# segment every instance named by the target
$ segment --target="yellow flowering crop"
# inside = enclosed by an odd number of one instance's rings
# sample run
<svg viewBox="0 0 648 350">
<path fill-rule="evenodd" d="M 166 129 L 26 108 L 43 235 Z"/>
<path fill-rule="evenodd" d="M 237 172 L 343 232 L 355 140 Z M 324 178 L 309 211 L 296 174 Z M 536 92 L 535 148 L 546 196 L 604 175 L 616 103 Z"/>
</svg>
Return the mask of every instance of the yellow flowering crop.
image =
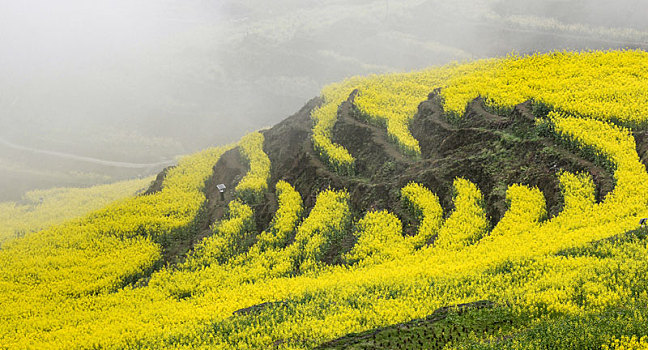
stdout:
<svg viewBox="0 0 648 350">
<path fill-rule="evenodd" d="M 595 189 L 593 181 L 590 175 L 584 174 L 573 174 L 569 172 L 562 172 L 559 178 L 564 200 L 564 204 L 563 213 L 577 213 L 581 215 L 589 212 L 595 207 Z"/>
<path fill-rule="evenodd" d="M 303 270 L 308 270 L 318 266 L 324 255 L 328 253 L 332 246 L 336 245 L 349 227 L 350 221 L 350 212 L 348 202 L 349 194 L 345 191 L 326 190 L 318 194 L 315 205 L 307 217 L 298 228 L 293 247 L 296 260 Z"/>
<path fill-rule="evenodd" d="M 498 60 L 496 66 L 490 69 L 478 69 L 467 75 L 451 80 L 442 93 L 445 99 L 445 107 L 448 112 L 462 115 L 468 102 L 478 96 L 486 98 L 488 104 L 498 109 L 509 109 L 518 104 L 530 99 L 543 103 L 553 109 L 579 116 L 619 122 L 629 125 L 644 125 L 648 117 L 645 112 L 648 107 L 648 53 L 640 50 L 624 50 L 623 51 L 561 52 L 523 56 L 512 55 L 504 59 Z"/>
<path fill-rule="evenodd" d="M 353 90 L 353 86 L 358 78 L 350 78 L 339 84 L 332 84 L 325 87 L 322 91 L 323 104 L 312 111 L 311 116 L 314 122 L 312 139 L 315 150 L 324 161 L 337 172 L 344 174 L 353 174 L 355 161 L 351 154 L 343 147 L 331 141 L 331 133 L 337 119 L 337 113 L 339 105 L 345 100 Z"/>
<path fill-rule="evenodd" d="M 435 244 L 441 247 L 459 247 L 475 243 L 485 234 L 488 227 L 488 222 L 484 208 L 483 199 L 481 192 L 474 183 L 462 178 L 457 178 L 454 182 L 455 196 L 454 201 L 455 209 L 445 221 L 439 232 L 439 236 Z"/>
<path fill-rule="evenodd" d="M 237 194 L 250 203 L 254 203 L 259 201 L 263 198 L 263 194 L 267 191 L 268 184 L 267 183 L 270 177 L 270 160 L 263 150 L 264 137 L 260 132 L 255 132 L 244 136 L 239 142 L 240 151 L 242 156 L 249 164 L 249 171 L 236 186 L 236 190 Z"/>
<path fill-rule="evenodd" d="M 409 73 L 399 73 L 384 75 L 372 75 L 360 81 L 356 87 L 359 92 L 355 99 L 355 103 L 362 115 L 375 124 L 385 126 L 390 139 L 396 144 L 403 153 L 415 156 L 420 155 L 420 147 L 417 140 L 413 138 L 409 130 L 409 124 L 416 113 L 419 104 L 425 100 L 434 89 L 445 86 L 451 81 L 467 74 L 477 69 L 487 69 L 493 65 L 494 60 L 483 60 L 464 64 L 451 64 L 441 67 L 437 67 Z"/>
<path fill-rule="evenodd" d="M 269 228 L 258 236 L 258 245 L 265 247 L 281 248 L 287 244 L 291 234 L 294 232 L 296 225 L 302 214 L 303 208 L 303 202 L 300 194 L 288 183 L 284 181 L 279 181 L 276 185 L 276 189 L 279 207 L 273 218 Z"/>
<path fill-rule="evenodd" d="M 511 57 L 406 74 L 352 80 L 324 90 L 324 105 L 313 113 L 315 148 L 338 170 L 347 172 L 353 160 L 336 154 L 330 139 L 338 105 L 357 87 L 356 106 L 369 118 L 406 126 L 420 101 L 435 87 L 441 87 L 446 111 L 461 117 L 467 101 L 481 94 L 492 109 L 505 110 L 528 98 L 554 109 L 544 121 L 557 136 L 608 166 L 614 177 L 614 189 L 597 203 L 591 175 L 558 172 L 565 208 L 557 215 L 547 219 L 543 194 L 524 184 L 507 184 L 508 210 L 490 233 L 478 187 L 464 178 L 455 179 L 454 209 L 444 222 L 437 196 L 415 182 L 401 189 L 402 196 L 420 218 L 419 233 L 412 239 L 402 237 L 400 218 L 386 211 L 368 212 L 353 226 L 354 217 L 368 208 L 351 208 L 347 191 L 326 190 L 318 194 L 314 208 L 304 208 L 300 195 L 287 183 L 277 182 L 278 207 L 270 227 L 255 240 L 251 206 L 233 200 L 227 218 L 215 225 L 213 235 L 189 253 L 186 261 L 162 267 L 170 242 L 196 233 L 205 204 L 204 183 L 224 149 L 212 149 L 184 159 L 169 173 L 160 193 L 123 200 L 83 217 L 7 243 L 0 249 L 0 348 L 95 348 L 118 349 L 168 348 L 189 349 L 307 349 L 352 332 L 360 332 L 425 317 L 443 306 L 489 299 L 502 307 L 510 305 L 516 315 L 528 316 L 528 324 L 514 325 L 512 332 L 472 336 L 477 348 L 586 348 L 645 349 L 648 299 L 648 251 L 644 230 L 638 228 L 639 218 L 648 217 L 648 174 L 637 153 L 637 145 L 630 128 L 640 129 L 648 110 L 645 97 L 646 53 L 639 51 L 614 51 Z M 252 155 L 263 149 L 259 136 L 251 136 L 247 141 Z M 394 141 L 407 146 L 407 138 L 383 122 Z M 459 339 L 446 346 L 462 348 Z M 348 238 L 357 238 L 356 246 L 349 246 Z M 434 244 L 421 245 L 437 234 Z M 204 256 L 205 263 L 193 264 Z M 340 257 L 343 248 L 351 251 Z"/>
<path fill-rule="evenodd" d="M 346 260 L 353 263 L 358 262 L 365 264 L 373 264 L 390 259 L 395 259 L 408 254 L 412 251 L 412 245 L 402 237 L 402 225 L 400 220 L 394 215 L 386 211 L 368 212 L 363 219 L 358 222 L 358 227 L 356 234 L 358 241 L 346 256 Z"/>
<path fill-rule="evenodd" d="M 194 269 L 202 265 L 208 265 L 212 263 L 222 263 L 234 256 L 241 250 L 240 244 L 246 240 L 246 236 L 255 229 L 254 214 L 251 208 L 247 205 L 238 200 L 234 200 L 229 203 L 229 208 L 228 219 L 215 224 L 212 228 L 212 234 L 197 245 L 194 252 L 184 266 Z"/>
<path fill-rule="evenodd" d="M 410 210 L 417 216 L 420 221 L 418 232 L 416 236 L 412 239 L 415 247 L 419 248 L 435 235 L 441 227 L 443 222 L 443 212 L 437 196 L 422 185 L 412 182 L 401 189 L 401 195 L 410 208 Z"/>
<path fill-rule="evenodd" d="M 528 231 L 539 225 L 539 221 L 543 220 L 546 216 L 546 204 L 543 194 L 536 188 L 530 188 L 523 185 L 516 184 L 509 187 L 506 193 L 506 199 L 509 204 L 509 208 L 502 218 L 492 231 L 490 235 L 510 235 L 522 231 Z M 570 189 L 565 192 L 571 194 Z"/>
<path fill-rule="evenodd" d="M 420 147 L 409 131 L 409 123 L 417 112 L 417 108 L 435 88 L 440 88 L 445 112 L 457 118 L 462 117 L 468 102 L 480 96 L 485 97 L 487 106 L 495 110 L 510 111 L 514 106 L 527 100 L 534 100 L 551 108 L 578 116 L 619 122 L 625 125 L 644 125 L 647 119 L 645 111 L 648 106 L 648 54 L 640 50 L 625 50 L 621 51 L 563 52 L 525 56 L 510 55 L 506 58 L 483 60 L 462 64 L 452 64 L 409 73 L 374 75 L 364 78 L 355 77 L 338 84 L 327 86 L 322 92 L 326 103 L 312 114 L 316 122 L 313 132 L 315 148 L 334 169 L 339 170 L 354 160 L 345 148 L 331 143 L 330 134 L 337 117 L 337 107 L 354 90 L 359 90 L 354 102 L 363 116 L 373 123 L 385 127 L 388 134 L 404 154 L 420 155 Z"/>
<path fill-rule="evenodd" d="M 631 337 L 624 336 L 619 339 L 614 339 L 609 345 L 605 343 L 601 349 L 608 350 L 648 350 L 648 336 L 646 336 L 639 338 L 635 336 Z"/>
<path fill-rule="evenodd" d="M 36 190 L 26 193 L 21 202 L 8 202 L 0 203 L 0 245 L 6 240 L 22 236 L 74 218 L 82 217 L 92 211 L 97 210 L 117 200 L 132 196 L 137 192 L 146 189 L 154 178 L 150 177 L 143 179 L 123 181 L 111 184 L 93 186 L 88 188 L 58 188 L 46 190 Z"/>
</svg>

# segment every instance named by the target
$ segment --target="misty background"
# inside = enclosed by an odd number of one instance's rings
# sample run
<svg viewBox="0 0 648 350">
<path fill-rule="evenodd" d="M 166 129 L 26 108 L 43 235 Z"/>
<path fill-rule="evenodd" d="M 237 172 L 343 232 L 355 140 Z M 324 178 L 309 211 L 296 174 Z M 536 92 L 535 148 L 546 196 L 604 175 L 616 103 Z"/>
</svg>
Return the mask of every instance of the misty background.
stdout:
<svg viewBox="0 0 648 350">
<path fill-rule="evenodd" d="M 458 61 L 505 55 L 514 50 L 521 54 L 559 49 L 601 49 L 626 47 L 648 49 L 648 1 L 482 0 L 471 1 L 437 0 L 357 0 L 353 1 L 293 0 L 56 0 L 0 0 L 0 200 L 17 200 L 26 190 L 59 186 L 83 186 L 154 174 L 180 156 L 213 145 L 233 142 L 247 132 L 272 125 L 294 113 L 325 85 L 349 76 L 409 70 Z"/>
</svg>

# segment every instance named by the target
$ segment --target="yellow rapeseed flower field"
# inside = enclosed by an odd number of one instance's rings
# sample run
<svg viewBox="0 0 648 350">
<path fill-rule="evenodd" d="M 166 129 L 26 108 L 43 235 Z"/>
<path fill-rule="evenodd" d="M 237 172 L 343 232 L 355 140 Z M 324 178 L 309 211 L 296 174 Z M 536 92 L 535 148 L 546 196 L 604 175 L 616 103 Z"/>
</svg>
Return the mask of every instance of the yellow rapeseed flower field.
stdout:
<svg viewBox="0 0 648 350">
<path fill-rule="evenodd" d="M 418 182 L 396 189 L 417 220 L 417 233 L 405 237 L 401 220 L 393 211 L 352 208 L 349 191 L 329 188 L 319 193 L 312 208 L 306 208 L 299 192 L 289 182 L 270 183 L 270 160 L 263 152 L 263 134 L 246 135 L 239 144 L 250 170 L 236 191 L 257 194 L 275 186 L 278 207 L 269 227 L 256 236 L 255 198 L 243 195 L 229 203 L 229 212 L 183 260 L 175 265 L 164 265 L 165 248 L 172 239 L 195 234 L 205 206 L 204 184 L 221 154 L 232 146 L 207 150 L 186 158 L 167 174 L 162 192 L 118 201 L 90 214 L 5 243 L 0 250 L 0 348 L 213 349 L 307 349 L 337 337 L 425 317 L 441 307 L 489 299 L 521 321 L 506 333 L 468 334 L 464 340 L 451 342 L 446 348 L 509 349 L 577 348 L 645 349 L 648 332 L 648 247 L 638 219 L 648 216 L 648 174 L 639 157 L 633 132 L 644 128 L 648 109 L 648 53 L 627 50 L 602 52 L 559 52 L 543 55 L 517 56 L 453 65 L 411 73 L 355 78 L 323 89 L 323 104 L 313 112 L 313 149 L 336 171 L 352 176 L 354 159 L 342 146 L 330 142 L 339 106 L 357 88 L 355 103 L 365 118 L 382 126 L 404 153 L 417 157 L 420 151 L 407 126 L 427 94 L 440 86 L 445 110 L 453 118 L 462 118 L 467 102 L 481 95 L 491 109 L 505 113 L 517 104 L 531 99 L 551 110 L 539 125 L 607 165 L 613 173 L 614 189 L 597 202 L 591 175 L 557 171 L 564 200 L 562 211 L 549 218 L 542 192 L 525 184 L 507 184 L 508 211 L 491 230 L 479 186 L 463 178 L 454 179 L 453 209 L 444 214 L 437 195 Z M 337 253 L 344 253 L 335 265 L 330 262 Z M 354 242 L 342 241 L 351 232 Z"/>
<path fill-rule="evenodd" d="M 75 218 L 81 217 L 92 211 L 97 210 L 113 202 L 135 194 L 146 189 L 155 178 L 152 177 L 142 179 L 122 181 L 113 184 L 99 185 L 86 188 L 57 188 L 46 190 L 36 190 L 26 193 L 20 202 L 6 202 L 0 203 L 0 246 L 3 241 L 13 238 L 21 237 L 29 233 L 42 230 L 50 226 Z"/>
</svg>

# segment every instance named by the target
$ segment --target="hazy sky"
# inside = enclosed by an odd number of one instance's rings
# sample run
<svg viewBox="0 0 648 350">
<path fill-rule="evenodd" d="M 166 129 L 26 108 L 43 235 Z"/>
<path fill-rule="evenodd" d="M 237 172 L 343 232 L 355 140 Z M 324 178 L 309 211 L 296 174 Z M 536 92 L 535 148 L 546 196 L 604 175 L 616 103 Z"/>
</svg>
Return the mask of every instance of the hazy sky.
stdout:
<svg viewBox="0 0 648 350">
<path fill-rule="evenodd" d="M 2 119 L 17 122 L 34 119 L 55 125 L 74 126 L 80 121 L 113 120 L 121 122 L 142 116 L 147 111 L 143 104 L 153 100 L 156 94 L 172 87 L 173 81 L 169 75 L 173 71 L 174 59 L 168 55 L 174 54 L 174 40 L 191 27 L 190 21 L 198 21 L 202 16 L 199 8 L 173 6 L 173 2 L 153 1 L 77 1 L 73 0 L 47 1 L 22 0 L 18 1 L 3 1 L 0 6 L 0 42 L 2 50 L 0 73 L 2 77 L 0 102 L 4 111 Z"/>
<path fill-rule="evenodd" d="M 503 55 L 513 50 L 523 53 L 556 49 L 592 49 L 626 47 L 648 48 L 648 0 L 603 1 L 528 0 L 408 0 L 400 1 L 378 0 L 335 1 L 313 0 L 56 0 L 0 0 L 0 138 L 10 143 L 0 143 L 0 201 L 11 187 L 13 196 L 24 189 L 55 184 L 88 184 L 137 175 L 81 162 L 68 163 L 62 158 L 46 158 L 44 154 L 9 148 L 7 144 L 117 162 L 156 163 L 215 144 L 235 141 L 245 132 L 271 125 L 293 113 L 326 84 L 352 75 L 415 69 L 453 61 Z"/>
</svg>

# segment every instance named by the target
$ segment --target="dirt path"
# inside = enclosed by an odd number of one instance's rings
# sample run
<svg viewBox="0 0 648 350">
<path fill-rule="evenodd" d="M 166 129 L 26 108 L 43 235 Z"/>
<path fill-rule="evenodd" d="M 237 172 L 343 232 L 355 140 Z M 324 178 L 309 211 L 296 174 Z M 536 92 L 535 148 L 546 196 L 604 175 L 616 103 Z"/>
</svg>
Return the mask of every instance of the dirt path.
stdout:
<svg viewBox="0 0 648 350">
<path fill-rule="evenodd" d="M 189 253 L 193 250 L 194 246 L 206 237 L 212 234 L 211 228 L 212 224 L 223 219 L 229 202 L 235 198 L 234 189 L 240 180 L 248 172 L 248 167 L 242 159 L 238 147 L 236 147 L 226 152 L 222 155 L 213 169 L 213 173 L 206 182 L 204 191 L 206 196 L 206 201 L 203 207 L 203 211 L 196 224 L 196 231 L 194 235 L 190 235 L 176 239 L 165 247 L 163 254 L 165 263 L 176 264 L 184 260 Z M 221 183 L 227 186 L 223 199 L 221 199 L 220 193 L 216 186 Z"/>
<path fill-rule="evenodd" d="M 363 127 L 369 129 L 371 133 L 371 141 L 379 145 L 386 154 L 393 159 L 399 162 L 406 163 L 413 163 L 413 160 L 403 154 L 395 143 L 390 140 L 386 128 L 379 127 L 364 119 L 358 117 L 360 114 L 359 110 L 355 105 L 355 98 L 358 92 L 356 89 L 349 97 L 347 101 L 343 102 L 339 108 L 338 113 L 338 118 L 342 118 L 344 121 L 357 127 Z"/>
</svg>

